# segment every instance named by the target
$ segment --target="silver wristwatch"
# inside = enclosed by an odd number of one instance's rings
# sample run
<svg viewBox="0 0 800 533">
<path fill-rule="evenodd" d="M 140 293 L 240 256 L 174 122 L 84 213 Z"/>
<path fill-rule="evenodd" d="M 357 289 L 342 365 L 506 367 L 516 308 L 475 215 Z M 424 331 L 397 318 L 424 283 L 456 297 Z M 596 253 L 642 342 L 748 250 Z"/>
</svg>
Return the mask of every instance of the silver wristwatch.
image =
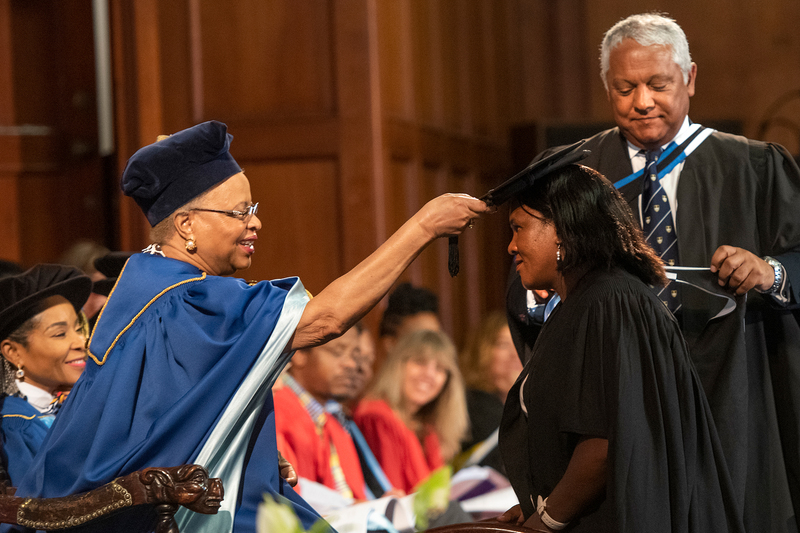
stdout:
<svg viewBox="0 0 800 533">
<path fill-rule="evenodd" d="M 765 261 L 774 269 L 774 282 L 770 288 L 765 291 L 758 291 L 764 294 L 768 294 L 768 295 L 777 293 L 780 289 L 783 281 L 783 268 L 780 262 L 769 256 L 766 256 L 762 259 Z"/>
</svg>

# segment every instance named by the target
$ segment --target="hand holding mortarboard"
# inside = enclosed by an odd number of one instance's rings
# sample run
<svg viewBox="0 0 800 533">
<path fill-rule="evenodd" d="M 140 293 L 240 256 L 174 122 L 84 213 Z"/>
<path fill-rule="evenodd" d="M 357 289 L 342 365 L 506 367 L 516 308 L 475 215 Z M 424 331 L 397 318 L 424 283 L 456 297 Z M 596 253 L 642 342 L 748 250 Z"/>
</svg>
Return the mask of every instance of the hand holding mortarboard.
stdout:
<svg viewBox="0 0 800 533">
<path fill-rule="evenodd" d="M 538 161 L 532 163 L 527 167 L 503 183 L 484 194 L 480 199 L 490 206 L 497 206 L 501 205 L 521 192 L 539 179 L 557 170 L 582 160 L 590 154 L 590 150 L 579 150 L 580 146 L 584 144 L 585 139 L 557 151 Z M 458 236 L 450 236 L 449 243 L 448 271 L 452 277 L 457 276 L 459 269 Z"/>
</svg>

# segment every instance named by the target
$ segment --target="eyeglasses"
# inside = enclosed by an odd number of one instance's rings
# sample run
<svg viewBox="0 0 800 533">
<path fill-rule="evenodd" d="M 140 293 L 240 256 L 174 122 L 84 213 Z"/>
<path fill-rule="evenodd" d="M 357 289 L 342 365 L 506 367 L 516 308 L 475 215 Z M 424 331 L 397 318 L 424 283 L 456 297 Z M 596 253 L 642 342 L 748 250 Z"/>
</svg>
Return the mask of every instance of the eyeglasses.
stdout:
<svg viewBox="0 0 800 533">
<path fill-rule="evenodd" d="M 221 210 L 202 208 L 192 208 L 193 211 L 200 211 L 221 213 L 233 218 L 244 221 L 253 215 L 257 214 L 258 210 L 258 202 L 257 202 L 248 206 L 243 211 L 235 210 Z"/>
</svg>

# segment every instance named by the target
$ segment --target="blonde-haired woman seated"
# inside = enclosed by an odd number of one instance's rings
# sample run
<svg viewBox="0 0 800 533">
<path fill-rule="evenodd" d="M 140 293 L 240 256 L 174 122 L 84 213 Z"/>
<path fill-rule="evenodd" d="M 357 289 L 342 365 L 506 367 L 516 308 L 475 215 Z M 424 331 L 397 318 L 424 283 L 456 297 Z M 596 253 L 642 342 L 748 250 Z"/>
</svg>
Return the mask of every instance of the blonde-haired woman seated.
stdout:
<svg viewBox="0 0 800 533">
<path fill-rule="evenodd" d="M 354 418 L 384 471 L 394 487 L 410 492 L 434 470 L 444 465 L 459 449 L 461 440 L 466 434 L 468 422 L 463 381 L 456 362 L 456 348 L 445 333 L 426 330 L 420 330 L 404 336 L 389 354 L 379 373 L 373 386 L 356 409 Z"/>
</svg>

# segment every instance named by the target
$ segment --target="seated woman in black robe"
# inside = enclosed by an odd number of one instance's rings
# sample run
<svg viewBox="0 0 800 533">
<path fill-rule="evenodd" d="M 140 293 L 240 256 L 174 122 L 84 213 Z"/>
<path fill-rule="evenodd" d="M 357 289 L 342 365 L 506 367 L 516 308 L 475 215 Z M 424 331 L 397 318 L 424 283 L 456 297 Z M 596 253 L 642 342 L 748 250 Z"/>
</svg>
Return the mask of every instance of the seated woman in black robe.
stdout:
<svg viewBox="0 0 800 533">
<path fill-rule="evenodd" d="M 595 170 L 572 164 L 535 181 L 516 196 L 509 211 L 513 236 L 508 248 L 525 289 L 554 289 L 562 299 L 542 328 L 529 361 L 508 395 L 500 430 L 500 449 L 519 504 L 499 517 L 498 521 L 522 523 L 536 531 L 705 532 L 742 530 L 714 423 L 705 397 L 677 323 L 649 286 L 664 285 L 666 278 L 662 262 L 644 240 L 626 203 L 610 183 Z"/>
</svg>

